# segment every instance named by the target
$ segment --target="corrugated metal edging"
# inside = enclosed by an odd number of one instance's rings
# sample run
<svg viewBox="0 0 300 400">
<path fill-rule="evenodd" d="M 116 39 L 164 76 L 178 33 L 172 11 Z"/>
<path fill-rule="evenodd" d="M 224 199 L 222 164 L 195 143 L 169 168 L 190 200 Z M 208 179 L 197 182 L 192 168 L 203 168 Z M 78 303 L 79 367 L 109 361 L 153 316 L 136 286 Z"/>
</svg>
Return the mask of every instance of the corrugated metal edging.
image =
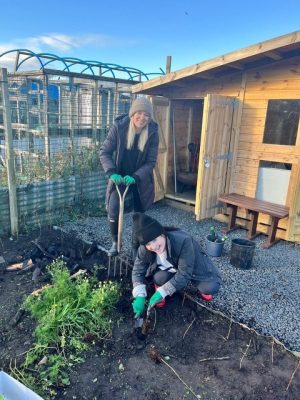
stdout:
<svg viewBox="0 0 300 400">
<path fill-rule="evenodd" d="M 30 225 L 39 223 L 39 224 L 44 225 L 57 215 L 59 215 L 61 209 L 67 206 L 74 204 L 75 196 L 75 177 L 69 177 L 71 178 L 49 181 L 37 182 L 26 185 L 22 185 L 17 188 L 18 207 L 20 228 L 24 225 Z"/>
<path fill-rule="evenodd" d="M 9 198 L 8 189 L 6 188 L 1 188 L 0 191 L 0 234 L 5 234 L 9 233 L 10 229 L 10 215 L 9 202 Z"/>
<path fill-rule="evenodd" d="M 106 188 L 106 182 L 105 175 L 103 171 L 96 171 L 98 172 L 93 172 L 83 176 L 84 177 L 76 176 L 76 201 L 80 201 L 81 198 L 92 200 L 96 200 L 103 199 L 103 203 L 104 203 Z"/>
<path fill-rule="evenodd" d="M 20 230 L 29 225 L 46 225 L 59 217 L 63 217 L 64 209 L 78 203 L 83 199 L 94 200 L 99 201 L 104 203 L 106 187 L 106 182 L 104 172 L 102 171 L 93 172 L 81 178 L 80 176 L 73 176 L 65 179 L 37 182 L 25 185 L 19 185 L 17 188 L 17 201 L 19 217 L 19 226 Z M 9 233 L 10 229 L 9 198 L 7 189 L 0 189 L 0 234 Z"/>
</svg>

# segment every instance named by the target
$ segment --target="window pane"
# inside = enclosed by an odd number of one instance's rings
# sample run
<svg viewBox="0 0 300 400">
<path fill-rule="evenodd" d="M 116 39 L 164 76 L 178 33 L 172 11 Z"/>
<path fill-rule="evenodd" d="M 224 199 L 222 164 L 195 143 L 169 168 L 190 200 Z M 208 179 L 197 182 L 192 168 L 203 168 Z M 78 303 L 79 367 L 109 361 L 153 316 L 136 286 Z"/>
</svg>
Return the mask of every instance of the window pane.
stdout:
<svg viewBox="0 0 300 400">
<path fill-rule="evenodd" d="M 285 205 L 287 196 L 292 164 L 287 163 L 283 163 L 268 161 L 260 161 L 259 165 L 257 185 L 256 196 L 257 199 L 267 201 L 278 204 Z"/>
<path fill-rule="evenodd" d="M 295 145 L 299 121 L 300 105 L 300 100 L 270 100 L 268 103 L 268 107 L 265 128 L 264 134 L 263 143 L 266 143 L 282 145 Z"/>
</svg>

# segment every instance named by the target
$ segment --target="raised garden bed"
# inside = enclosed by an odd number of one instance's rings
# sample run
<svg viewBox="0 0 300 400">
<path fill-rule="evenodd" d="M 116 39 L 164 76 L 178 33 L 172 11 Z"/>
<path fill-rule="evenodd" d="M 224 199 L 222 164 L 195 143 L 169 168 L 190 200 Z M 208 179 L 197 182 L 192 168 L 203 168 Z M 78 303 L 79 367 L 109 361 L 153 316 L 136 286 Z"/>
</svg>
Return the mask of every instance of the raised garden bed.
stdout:
<svg viewBox="0 0 300 400">
<path fill-rule="evenodd" d="M 194 302 L 177 294 L 168 300 L 166 308 L 158 311 L 152 315 L 149 333 L 145 341 L 138 339 L 134 331 L 133 317 L 131 309 L 131 293 L 130 276 L 122 274 L 122 298 L 117 304 L 114 314 L 111 335 L 93 344 L 81 354 L 83 361 L 73 366 L 68 374 L 70 385 L 54 387 L 52 393 L 42 397 L 60 400 L 65 399 L 117 399 L 173 400 L 197 398 L 209 400 L 216 399 L 251 399 L 255 400 L 296 399 L 300 391 L 300 375 L 299 360 L 271 338 L 265 338 L 219 315 L 212 313 Z M 4 265 L 0 276 L 0 333 L 0 368 L 9 373 L 15 365 L 20 368 L 26 353 L 34 343 L 33 333 L 37 323 L 27 314 L 17 314 L 25 296 L 38 289 L 47 282 L 46 264 L 54 257 L 63 255 L 72 274 L 81 269 L 92 270 L 93 265 L 98 265 L 97 272 L 98 279 L 105 280 L 107 276 L 107 257 L 100 251 L 95 251 L 72 235 L 49 229 L 43 229 L 12 240 L 5 238 L 0 241 L 1 254 L 10 266 L 26 262 L 26 266 L 30 267 L 29 259 L 33 259 L 34 267 L 21 272 L 17 269 L 4 273 Z M 163 361 L 156 364 L 149 356 L 149 350 L 154 347 L 159 352 Z M 41 272 L 33 274 L 37 264 Z M 118 269 L 115 280 L 119 280 Z M 37 250 L 44 251 L 43 255 Z"/>
</svg>

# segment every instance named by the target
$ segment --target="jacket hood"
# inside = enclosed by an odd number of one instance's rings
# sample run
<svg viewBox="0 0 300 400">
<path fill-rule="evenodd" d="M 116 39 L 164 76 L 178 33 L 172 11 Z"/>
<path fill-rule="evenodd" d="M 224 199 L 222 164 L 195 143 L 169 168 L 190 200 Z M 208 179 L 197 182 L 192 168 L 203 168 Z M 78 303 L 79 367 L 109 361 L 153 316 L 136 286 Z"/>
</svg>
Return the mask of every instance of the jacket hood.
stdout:
<svg viewBox="0 0 300 400">
<path fill-rule="evenodd" d="M 115 118 L 114 122 L 116 122 L 114 123 L 121 127 L 128 125 L 129 125 L 130 119 L 128 115 L 129 114 L 123 114 Z"/>
</svg>

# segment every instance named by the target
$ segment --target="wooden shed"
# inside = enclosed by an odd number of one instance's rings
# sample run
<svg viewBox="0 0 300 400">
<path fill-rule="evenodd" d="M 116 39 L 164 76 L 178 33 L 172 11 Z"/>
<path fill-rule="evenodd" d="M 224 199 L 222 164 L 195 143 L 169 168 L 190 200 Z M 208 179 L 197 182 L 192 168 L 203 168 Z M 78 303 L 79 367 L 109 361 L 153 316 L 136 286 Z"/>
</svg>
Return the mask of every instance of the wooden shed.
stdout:
<svg viewBox="0 0 300 400">
<path fill-rule="evenodd" d="M 226 208 L 217 200 L 220 195 L 226 193 L 234 193 L 282 205 L 289 207 L 289 217 L 280 220 L 276 237 L 300 243 L 300 126 L 299 122 L 300 106 L 300 30 L 289 34 L 266 41 L 169 73 L 164 76 L 138 84 L 133 87 L 133 93 L 143 93 L 151 96 L 155 107 L 155 117 L 160 125 L 160 146 L 158 162 L 156 168 L 156 199 L 165 198 L 184 207 L 193 207 L 197 220 L 213 217 L 223 221 L 227 219 Z M 266 232 L 270 223 L 270 216 L 259 213 L 258 228 L 261 232 Z M 245 210 L 238 209 L 238 222 L 242 225 L 246 225 L 249 218 Z"/>
</svg>

